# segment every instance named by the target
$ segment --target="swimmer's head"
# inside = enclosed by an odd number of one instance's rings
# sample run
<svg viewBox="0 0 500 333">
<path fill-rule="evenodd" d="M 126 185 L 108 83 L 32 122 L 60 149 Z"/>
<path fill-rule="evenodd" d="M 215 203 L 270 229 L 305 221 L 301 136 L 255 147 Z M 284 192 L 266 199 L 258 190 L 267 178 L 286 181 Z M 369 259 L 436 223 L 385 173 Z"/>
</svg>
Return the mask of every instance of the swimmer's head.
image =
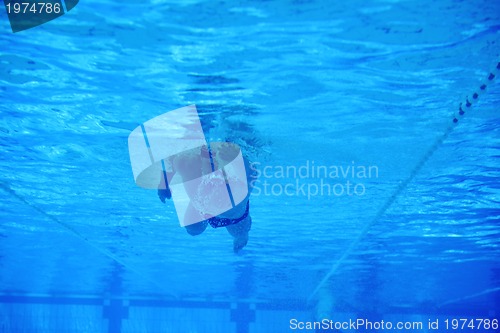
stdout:
<svg viewBox="0 0 500 333">
<path fill-rule="evenodd" d="M 240 152 L 240 148 L 235 144 L 228 142 L 215 142 L 210 145 L 212 157 L 217 164 L 222 167 L 234 160 Z"/>
</svg>

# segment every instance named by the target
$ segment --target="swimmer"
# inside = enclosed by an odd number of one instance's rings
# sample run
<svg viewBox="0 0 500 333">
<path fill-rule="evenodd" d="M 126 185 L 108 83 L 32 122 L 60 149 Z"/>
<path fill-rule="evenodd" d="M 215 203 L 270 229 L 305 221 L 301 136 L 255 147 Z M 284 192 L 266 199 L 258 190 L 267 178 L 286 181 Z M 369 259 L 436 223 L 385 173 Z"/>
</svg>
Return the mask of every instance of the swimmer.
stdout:
<svg viewBox="0 0 500 333">
<path fill-rule="evenodd" d="M 225 227 L 226 229 L 233 238 L 233 251 L 237 252 L 247 245 L 249 234 L 251 228 L 252 220 L 249 211 L 249 199 L 256 176 L 247 159 L 243 158 L 245 166 L 247 182 L 248 192 L 246 196 L 239 204 L 227 211 L 219 215 L 206 219 L 202 213 L 201 207 L 195 207 L 197 202 L 194 198 L 200 197 L 200 188 L 203 194 L 203 184 L 193 185 L 192 182 L 187 185 L 189 181 L 211 173 L 212 169 L 210 158 L 211 154 L 215 170 L 220 165 L 226 165 L 229 161 L 233 160 L 236 153 L 236 146 L 226 143 L 220 144 L 212 144 L 210 153 L 206 146 L 204 146 L 199 150 L 193 151 L 175 156 L 170 162 L 172 166 L 173 172 L 168 175 L 170 180 L 176 172 L 181 177 L 188 196 L 192 199 L 187 209 L 185 218 L 189 220 L 201 220 L 201 222 L 185 226 L 186 230 L 190 235 L 195 236 L 204 232 L 208 225 L 214 228 L 218 228 Z M 168 186 L 167 176 L 166 172 L 162 172 L 160 184 L 159 183 L 158 196 L 162 202 L 171 198 L 171 191 Z M 217 196 L 213 194 L 211 200 L 217 201 Z M 225 181 L 221 179 L 214 178 L 212 181 Z"/>
</svg>

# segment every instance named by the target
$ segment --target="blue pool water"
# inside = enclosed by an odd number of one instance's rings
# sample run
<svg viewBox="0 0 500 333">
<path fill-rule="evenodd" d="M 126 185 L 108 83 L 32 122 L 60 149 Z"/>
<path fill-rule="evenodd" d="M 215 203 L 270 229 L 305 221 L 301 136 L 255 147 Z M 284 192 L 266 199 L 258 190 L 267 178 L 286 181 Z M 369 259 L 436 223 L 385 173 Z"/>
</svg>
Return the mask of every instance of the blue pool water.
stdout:
<svg viewBox="0 0 500 333">
<path fill-rule="evenodd" d="M 433 332 L 427 322 L 439 320 L 440 332 L 455 319 L 476 320 L 465 332 L 494 332 L 495 328 L 477 327 L 479 319 L 500 320 L 500 129 L 500 89 L 489 77 L 500 58 L 500 4 L 495 1 L 421 1 L 411 0 L 335 1 L 321 0 L 240 1 L 166 0 L 139 1 L 81 0 L 71 12 L 46 24 L 13 34 L 3 7 L 0 13 L 0 332 L 293 332 L 292 318 L 303 323 L 329 318 L 340 322 L 361 319 L 425 323 L 413 332 Z M 134 127 L 162 113 L 196 103 L 207 140 L 236 142 L 261 175 L 250 198 L 253 223 L 247 248 L 233 254 L 231 236 L 224 230 L 212 229 L 192 238 L 179 225 L 172 201 L 162 204 L 153 190 L 142 189 L 134 183 L 126 139 Z M 459 108 L 486 81 L 487 89 L 454 127 L 453 120 Z"/>
</svg>

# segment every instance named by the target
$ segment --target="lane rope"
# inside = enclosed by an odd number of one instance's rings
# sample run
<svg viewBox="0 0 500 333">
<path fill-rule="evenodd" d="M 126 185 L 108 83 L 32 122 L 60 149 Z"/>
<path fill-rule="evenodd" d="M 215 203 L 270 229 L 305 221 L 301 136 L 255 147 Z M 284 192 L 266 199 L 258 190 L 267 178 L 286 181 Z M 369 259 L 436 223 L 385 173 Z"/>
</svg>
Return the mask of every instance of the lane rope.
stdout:
<svg viewBox="0 0 500 333">
<path fill-rule="evenodd" d="M 159 290 L 165 291 L 167 295 L 175 299 L 179 299 L 176 295 L 165 289 L 166 286 L 151 278 L 145 275 L 139 270 L 129 265 L 110 251 L 99 246 L 90 241 L 90 240 L 68 223 L 62 221 L 38 207 L 32 204 L 23 197 L 17 193 L 5 182 L 0 182 L 0 188 L 5 192 L 11 196 L 55 223 L 75 236 L 103 255 L 114 261 L 148 282 L 159 288 Z"/>
<path fill-rule="evenodd" d="M 396 189 L 383 205 L 377 212 L 374 218 L 364 226 L 356 238 L 350 244 L 337 261 L 334 262 L 331 268 L 309 296 L 307 301 L 311 302 L 313 298 L 318 292 L 338 270 L 343 263 L 352 253 L 361 241 L 367 234 L 372 226 L 383 216 L 396 200 L 397 198 L 421 170 L 424 165 L 441 145 L 443 142 L 455 128 L 459 121 L 471 108 L 478 100 L 479 96 L 485 92 L 488 85 L 492 84 L 495 79 L 499 74 L 500 68 L 500 60 L 494 69 L 492 69 L 487 77 L 471 95 L 466 97 L 459 105 L 458 109 L 453 115 L 452 121 L 441 136 L 435 141 L 413 168 L 408 177 L 400 183 Z"/>
</svg>

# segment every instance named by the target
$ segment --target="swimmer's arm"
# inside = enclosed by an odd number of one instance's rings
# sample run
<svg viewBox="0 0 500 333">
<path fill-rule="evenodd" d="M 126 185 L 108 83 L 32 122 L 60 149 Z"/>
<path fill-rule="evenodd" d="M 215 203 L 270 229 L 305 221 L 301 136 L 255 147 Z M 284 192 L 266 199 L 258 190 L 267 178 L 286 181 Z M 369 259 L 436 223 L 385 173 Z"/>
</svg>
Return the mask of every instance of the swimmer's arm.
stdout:
<svg viewBox="0 0 500 333">
<path fill-rule="evenodd" d="M 161 202 L 165 203 L 165 199 L 171 199 L 172 194 L 170 189 L 168 185 L 168 178 L 172 179 L 174 173 L 172 172 L 161 171 L 160 182 L 159 184 L 157 193 L 159 198 L 160 198 Z"/>
</svg>

